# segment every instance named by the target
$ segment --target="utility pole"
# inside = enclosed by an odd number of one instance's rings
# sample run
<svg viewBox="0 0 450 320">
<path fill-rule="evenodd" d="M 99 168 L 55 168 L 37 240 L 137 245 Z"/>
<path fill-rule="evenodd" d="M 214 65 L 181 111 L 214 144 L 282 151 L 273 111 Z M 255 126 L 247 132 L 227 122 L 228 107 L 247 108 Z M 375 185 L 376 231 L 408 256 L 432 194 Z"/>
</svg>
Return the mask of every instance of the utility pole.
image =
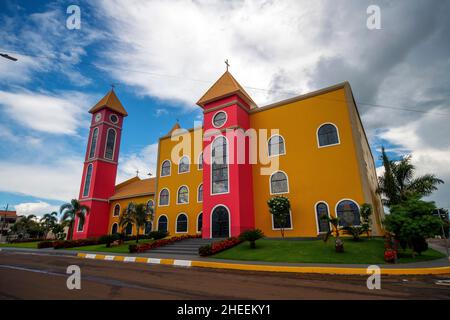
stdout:
<svg viewBox="0 0 450 320">
<path fill-rule="evenodd" d="M 440 213 L 440 209 L 438 207 L 437 211 L 439 216 L 443 223 L 441 224 L 442 232 L 445 243 L 446 251 L 448 259 L 450 260 L 449 250 L 448 245 L 449 239 L 446 237 L 444 227 L 444 220 L 441 215 Z"/>
</svg>

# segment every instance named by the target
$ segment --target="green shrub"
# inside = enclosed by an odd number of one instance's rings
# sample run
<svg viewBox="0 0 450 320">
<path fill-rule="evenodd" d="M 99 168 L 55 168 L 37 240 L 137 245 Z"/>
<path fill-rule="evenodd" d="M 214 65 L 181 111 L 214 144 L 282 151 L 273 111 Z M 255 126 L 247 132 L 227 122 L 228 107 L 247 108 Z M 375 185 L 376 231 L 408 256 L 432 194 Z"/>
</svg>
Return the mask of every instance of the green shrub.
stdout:
<svg viewBox="0 0 450 320">
<path fill-rule="evenodd" d="M 168 236 L 170 234 L 166 231 L 152 231 L 147 235 L 149 239 L 152 239 L 157 240 L 162 239 Z"/>
<path fill-rule="evenodd" d="M 239 236 L 239 239 L 242 241 L 249 241 L 250 245 L 250 246 L 252 249 L 256 248 L 256 240 L 258 240 L 264 237 L 264 233 L 259 229 L 253 229 L 242 232 Z"/>
<path fill-rule="evenodd" d="M 53 241 L 42 241 L 37 244 L 37 248 L 39 249 L 48 248 L 52 248 L 53 246 Z"/>
<path fill-rule="evenodd" d="M 199 248 L 199 255 L 205 257 L 203 256 L 208 256 L 212 255 L 212 249 L 211 245 L 204 245 Z"/>
<path fill-rule="evenodd" d="M 119 236 L 116 232 L 115 234 L 110 234 L 104 235 L 99 238 L 99 243 L 104 244 L 106 244 L 106 247 L 109 248 L 114 241 L 119 240 Z"/>
</svg>

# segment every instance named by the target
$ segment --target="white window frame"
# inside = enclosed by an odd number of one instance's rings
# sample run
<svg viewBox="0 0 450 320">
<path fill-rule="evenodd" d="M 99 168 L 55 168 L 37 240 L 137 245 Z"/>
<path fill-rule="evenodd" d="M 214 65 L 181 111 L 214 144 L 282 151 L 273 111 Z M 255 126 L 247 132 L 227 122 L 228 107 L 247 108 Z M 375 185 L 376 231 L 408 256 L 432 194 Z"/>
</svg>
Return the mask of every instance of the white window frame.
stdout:
<svg viewBox="0 0 450 320">
<path fill-rule="evenodd" d="M 316 227 L 317 235 L 324 234 L 327 232 L 320 232 L 319 228 L 319 224 L 317 212 L 317 205 L 321 203 L 325 204 L 327 208 L 328 217 L 331 218 L 331 215 L 329 206 L 327 202 L 322 200 L 318 200 L 314 205 L 314 210 L 316 223 Z M 331 231 L 332 229 L 331 223 L 330 222 L 329 225 Z"/>
<path fill-rule="evenodd" d="M 111 231 L 110 231 L 112 235 L 113 233 L 113 229 L 115 224 L 117 227 L 117 232 L 116 230 L 117 234 L 119 231 L 119 227 L 117 222 L 114 222 L 111 226 Z"/>
<path fill-rule="evenodd" d="M 231 191 L 230 176 L 230 172 L 229 155 L 230 157 L 229 150 L 229 141 L 226 136 L 222 135 L 217 135 L 213 140 L 210 145 L 210 160 L 211 164 L 209 165 L 210 169 L 210 196 L 214 196 L 218 195 L 229 194 Z M 226 155 L 227 167 L 227 174 L 228 188 L 227 192 L 217 193 L 213 193 L 213 184 L 212 180 L 213 174 L 212 175 L 213 169 L 213 165 L 212 160 L 213 162 L 212 154 L 214 141 L 222 137 L 226 140 L 227 144 L 227 148 L 226 152 L 227 156 Z"/>
<path fill-rule="evenodd" d="M 190 168 L 191 164 L 190 157 L 186 155 L 185 155 L 181 157 L 178 162 L 178 174 L 185 174 L 190 172 Z M 180 172 L 180 165 L 181 161 L 183 158 L 187 158 L 188 160 L 188 170 L 184 172 Z"/>
<path fill-rule="evenodd" d="M 118 217 L 120 216 L 121 208 L 120 204 L 118 203 L 114 205 L 113 210 L 113 217 Z M 119 209 L 119 214 L 117 215 L 115 215 L 115 209 L 118 205 Z"/>
<path fill-rule="evenodd" d="M 83 225 L 83 227 L 80 231 L 79 228 L 81 220 L 78 216 L 77 219 L 78 217 L 77 230 L 76 228 L 77 232 L 76 230 L 77 233 L 85 231 L 84 230 L 85 223 Z M 83 221 L 85 222 L 86 222 L 87 221 Z M 85 218 L 86 220 L 86 217 Z"/>
<path fill-rule="evenodd" d="M 106 133 L 105 148 L 104 152 L 103 157 L 104 158 L 108 160 L 114 161 L 115 157 L 115 150 L 117 142 L 117 131 L 113 128 L 108 128 Z M 113 147 L 112 158 L 107 158 L 106 155 L 108 141 L 108 137 L 110 130 L 113 130 L 115 133 L 114 142 Z"/>
<path fill-rule="evenodd" d="M 292 211 L 292 209 L 289 210 L 291 226 L 290 228 L 275 228 L 274 225 L 274 218 L 273 214 L 269 214 L 271 215 L 272 225 L 272 230 L 274 231 L 278 231 L 282 229 L 285 230 L 291 230 L 295 229 L 293 228 Z"/>
<path fill-rule="evenodd" d="M 175 233 L 178 234 L 184 234 L 189 233 L 189 217 L 185 212 L 181 212 L 176 216 L 175 227 Z M 178 219 L 180 215 L 185 215 L 187 220 L 187 227 L 186 231 L 178 231 Z"/>
<path fill-rule="evenodd" d="M 199 224 L 198 225 L 200 214 L 201 216 L 203 212 L 201 211 L 198 215 L 197 213 L 196 222 L 196 233 L 198 234 L 202 233 L 202 229 L 201 231 L 198 230 Z M 202 219 L 203 221 L 203 218 Z"/>
<path fill-rule="evenodd" d="M 89 150 L 88 159 L 92 159 L 95 158 L 95 153 L 96 153 L 98 138 L 99 130 L 98 126 L 97 128 L 96 126 L 92 132 L 91 141 Z M 97 134 L 95 138 L 95 145 L 93 149 L 92 146 L 94 143 L 94 135 L 96 131 L 97 133 Z M 92 150 L 93 152 L 93 156 L 91 156 Z"/>
<path fill-rule="evenodd" d="M 159 229 L 159 221 L 162 216 L 166 217 L 167 225 L 166 231 L 169 232 L 169 218 L 166 214 L 162 214 L 158 217 L 157 222 L 157 226 L 156 224 L 157 231 L 161 231 Z"/>
<path fill-rule="evenodd" d="M 170 192 L 169 188 L 162 188 L 159 193 L 158 196 L 158 207 L 165 207 L 170 205 Z M 161 193 L 163 190 L 167 190 L 168 192 L 168 203 L 163 205 L 161 203 Z"/>
<path fill-rule="evenodd" d="M 217 128 L 221 128 L 223 127 L 227 124 L 228 118 L 228 114 L 224 110 L 220 110 L 215 113 L 214 114 L 211 119 L 211 122 L 213 127 L 219 129 Z M 214 123 L 214 118 L 220 113 L 224 113 L 225 115 L 225 120 L 223 124 L 219 126 L 216 126 Z"/>
<path fill-rule="evenodd" d="M 212 239 L 212 215 L 214 211 L 217 207 L 222 206 L 226 208 L 227 210 L 228 215 L 229 229 L 229 233 L 228 237 L 231 237 L 231 216 L 230 209 L 224 204 L 216 204 L 212 209 L 210 213 L 210 239 Z"/>
<path fill-rule="evenodd" d="M 360 206 L 358 202 L 352 199 L 348 198 L 344 198 L 336 202 L 334 213 L 335 213 L 335 217 L 338 217 L 337 208 L 340 202 L 345 201 L 351 201 L 357 205 L 360 216 L 360 223 L 361 221 L 361 210 Z M 343 228 L 342 226 L 338 225 L 338 226 L 340 229 Z M 352 225 L 356 227 L 361 225 L 360 224 L 358 225 Z"/>
<path fill-rule="evenodd" d="M 189 204 L 190 196 L 190 190 L 188 186 L 186 185 L 182 185 L 178 188 L 176 196 L 176 204 L 178 205 L 182 205 Z M 182 187 L 186 187 L 187 188 L 188 196 L 188 201 L 183 203 L 182 201 L 180 204 L 179 199 L 179 192 Z"/>
<path fill-rule="evenodd" d="M 161 162 L 160 171 L 160 177 L 167 177 L 171 176 L 172 163 L 171 162 L 169 159 L 166 159 Z M 170 163 L 169 164 L 169 174 L 167 175 L 162 175 L 163 164 L 166 162 Z"/>
<path fill-rule="evenodd" d="M 201 152 L 198 157 L 198 161 L 197 168 L 198 171 L 202 171 L 203 169 L 203 164 L 204 166 L 203 159 L 203 152 Z M 202 168 L 200 168 L 200 159 L 202 159 L 201 164 L 202 162 Z"/>
<path fill-rule="evenodd" d="M 92 179 L 93 171 L 94 170 L 93 165 L 91 162 L 90 164 L 88 164 L 86 171 L 84 182 L 83 190 L 82 194 L 82 198 L 85 198 L 89 196 Z M 89 189 L 88 187 L 87 192 L 85 196 L 86 186 L 87 178 L 89 170 L 89 167 L 91 167 L 91 174 L 89 180 Z"/>
<path fill-rule="evenodd" d="M 200 183 L 197 188 L 197 203 L 203 203 L 203 187 L 203 183 Z M 202 199 L 200 202 L 199 200 L 199 196 L 200 192 L 199 191 L 200 187 L 202 187 Z"/>
<path fill-rule="evenodd" d="M 268 153 L 268 157 L 270 158 L 279 156 L 286 155 L 286 139 L 280 134 L 275 134 L 271 136 L 267 141 Z M 274 155 L 270 155 L 270 140 L 277 136 L 278 136 L 282 138 L 284 147 L 284 151 L 285 152 Z"/>
<path fill-rule="evenodd" d="M 289 194 L 290 192 L 289 179 L 288 175 L 285 171 L 281 170 L 277 170 L 270 175 L 269 180 L 270 195 L 278 195 Z M 272 185 L 271 180 L 273 175 L 279 172 L 284 173 L 286 177 L 287 187 L 287 191 L 285 192 L 277 193 L 273 193 L 272 190 Z"/>
<path fill-rule="evenodd" d="M 318 148 L 323 148 L 335 146 L 340 145 L 341 143 L 340 135 L 339 130 L 337 125 L 331 122 L 327 122 L 320 124 L 316 130 L 316 136 L 317 144 Z M 320 145 L 319 134 L 319 129 L 323 126 L 328 124 L 332 125 L 335 127 L 337 135 L 338 141 L 337 143 L 322 146 Z"/>
</svg>

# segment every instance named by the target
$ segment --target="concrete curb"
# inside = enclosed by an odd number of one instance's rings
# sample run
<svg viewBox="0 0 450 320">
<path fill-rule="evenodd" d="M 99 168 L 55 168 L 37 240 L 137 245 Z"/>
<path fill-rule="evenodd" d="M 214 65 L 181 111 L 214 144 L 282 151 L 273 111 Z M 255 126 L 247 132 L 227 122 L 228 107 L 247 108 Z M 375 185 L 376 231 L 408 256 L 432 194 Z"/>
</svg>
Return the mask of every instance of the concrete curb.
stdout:
<svg viewBox="0 0 450 320">
<path fill-rule="evenodd" d="M 311 266 L 307 267 L 291 266 L 258 265 L 241 263 L 243 264 L 220 262 L 215 262 L 186 260 L 150 258 L 130 256 L 96 254 L 78 253 L 77 257 L 81 258 L 111 261 L 118 261 L 128 263 L 158 264 L 188 267 L 196 267 L 220 269 L 240 270 L 249 271 L 276 272 L 299 273 L 329 274 L 346 275 L 368 275 L 366 267 L 359 268 L 337 267 L 319 267 Z M 450 274 L 450 266 L 445 267 L 413 268 L 380 268 L 381 275 L 435 275 Z"/>
</svg>

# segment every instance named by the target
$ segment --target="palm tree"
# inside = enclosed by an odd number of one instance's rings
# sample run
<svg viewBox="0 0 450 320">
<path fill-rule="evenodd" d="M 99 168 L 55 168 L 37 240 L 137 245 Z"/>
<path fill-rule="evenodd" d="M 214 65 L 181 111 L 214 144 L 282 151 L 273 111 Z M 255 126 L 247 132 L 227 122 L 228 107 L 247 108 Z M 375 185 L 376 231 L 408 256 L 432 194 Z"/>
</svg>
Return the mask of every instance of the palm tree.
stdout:
<svg viewBox="0 0 450 320">
<path fill-rule="evenodd" d="M 30 215 L 26 216 L 24 215 L 20 215 L 17 220 L 11 228 L 14 233 L 19 234 L 26 235 L 24 234 L 29 234 L 34 230 L 32 229 L 36 229 L 35 226 L 36 222 L 34 221 L 36 217 L 35 215 Z"/>
<path fill-rule="evenodd" d="M 80 221 L 79 223 L 84 224 L 86 215 L 89 211 L 89 207 L 85 205 L 80 204 L 80 202 L 76 199 L 72 199 L 70 203 L 68 203 L 61 205 L 60 210 L 61 218 L 61 222 L 69 226 L 69 230 L 68 235 L 70 241 L 73 236 L 74 227 L 74 223 L 77 216 Z"/>
<path fill-rule="evenodd" d="M 136 225 L 136 243 L 140 242 L 139 241 L 139 237 L 140 229 L 145 226 L 146 222 L 153 220 L 153 208 L 144 204 L 135 204 L 132 202 L 130 202 L 127 207 L 123 210 L 122 214 L 119 219 L 119 224 L 123 230 L 129 223 Z"/>
<path fill-rule="evenodd" d="M 45 231 L 45 238 L 47 238 L 48 234 L 48 233 L 57 222 L 57 217 L 58 213 L 56 212 L 50 212 L 52 213 L 47 213 L 42 216 L 40 220 L 41 223 Z"/>
<path fill-rule="evenodd" d="M 437 190 L 437 185 L 445 182 L 432 174 L 427 174 L 414 178 L 415 168 L 413 164 L 411 164 L 411 155 L 405 156 L 397 161 L 390 160 L 387 156 L 384 147 L 382 147 L 382 160 L 385 171 L 383 176 L 379 177 L 379 187 L 378 192 L 384 196 L 383 203 L 388 206 L 390 206 L 401 203 L 412 196 L 417 196 L 421 197 L 429 195 L 434 191 Z"/>
</svg>

